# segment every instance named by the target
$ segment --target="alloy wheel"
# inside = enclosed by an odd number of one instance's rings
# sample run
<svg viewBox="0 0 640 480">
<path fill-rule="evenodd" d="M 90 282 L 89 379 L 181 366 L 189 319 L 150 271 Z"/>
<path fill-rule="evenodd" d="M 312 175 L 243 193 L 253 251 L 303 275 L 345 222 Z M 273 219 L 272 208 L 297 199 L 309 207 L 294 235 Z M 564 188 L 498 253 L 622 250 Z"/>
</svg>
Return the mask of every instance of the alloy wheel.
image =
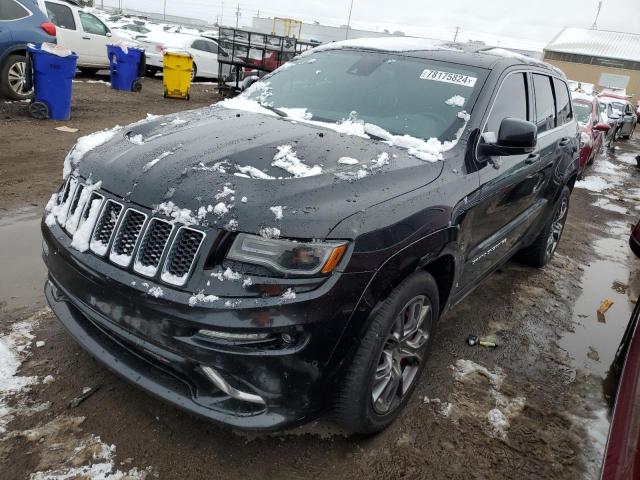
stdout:
<svg viewBox="0 0 640 480">
<path fill-rule="evenodd" d="M 554 214 L 550 231 L 547 241 L 546 250 L 547 258 L 550 258 L 554 253 L 560 240 L 563 230 L 568 207 L 568 197 L 563 197 L 560 205 L 556 210 Z"/>
<path fill-rule="evenodd" d="M 26 62 L 22 61 L 18 61 L 11 65 L 8 71 L 8 82 L 10 87 L 16 94 L 21 95 L 25 95 L 30 92 L 26 88 Z"/>
<path fill-rule="evenodd" d="M 413 298 L 401 309 L 394 322 L 386 340 L 375 371 L 372 385 L 371 396 L 373 408 L 377 414 L 387 414 L 399 405 L 404 397 L 414 384 L 425 354 L 425 348 L 428 342 L 433 320 L 432 308 L 428 297 L 421 295 Z"/>
</svg>

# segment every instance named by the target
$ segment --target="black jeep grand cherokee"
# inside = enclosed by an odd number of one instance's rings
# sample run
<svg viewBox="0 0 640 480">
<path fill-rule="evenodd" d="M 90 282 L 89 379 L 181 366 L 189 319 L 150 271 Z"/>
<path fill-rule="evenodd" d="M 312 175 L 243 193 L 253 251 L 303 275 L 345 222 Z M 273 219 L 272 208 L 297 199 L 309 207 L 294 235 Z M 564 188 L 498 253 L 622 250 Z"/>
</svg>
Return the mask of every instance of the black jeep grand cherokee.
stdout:
<svg viewBox="0 0 640 480">
<path fill-rule="evenodd" d="M 307 53 L 249 88 L 243 95 L 210 107 L 145 121 L 82 138 L 65 160 L 65 184 L 51 199 L 43 221 L 44 259 L 50 271 L 45 294 L 55 314 L 79 343 L 110 368 L 149 392 L 189 411 L 239 428 L 276 429 L 305 422 L 331 407 L 348 431 L 373 432 L 387 427 L 405 406 L 425 365 L 438 319 L 513 255 L 538 268 L 550 261 L 561 236 L 578 167 L 577 128 L 564 75 L 553 67 L 500 50 L 474 51 L 408 39 L 375 39 L 332 44 Z"/>
</svg>

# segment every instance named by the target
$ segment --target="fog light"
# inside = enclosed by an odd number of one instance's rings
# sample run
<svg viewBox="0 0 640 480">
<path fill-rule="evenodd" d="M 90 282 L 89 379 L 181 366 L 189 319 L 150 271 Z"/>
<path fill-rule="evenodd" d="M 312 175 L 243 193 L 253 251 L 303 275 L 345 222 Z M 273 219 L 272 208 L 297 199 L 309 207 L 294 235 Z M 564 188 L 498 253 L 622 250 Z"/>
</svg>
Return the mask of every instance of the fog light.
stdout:
<svg viewBox="0 0 640 480">
<path fill-rule="evenodd" d="M 284 343 L 290 344 L 294 342 L 294 340 L 291 335 L 287 333 L 283 333 L 281 336 Z"/>
<path fill-rule="evenodd" d="M 204 330 L 199 330 L 198 334 L 213 339 L 222 340 L 230 342 L 254 342 L 267 340 L 273 337 L 271 333 L 237 333 L 208 330 Z"/>
</svg>

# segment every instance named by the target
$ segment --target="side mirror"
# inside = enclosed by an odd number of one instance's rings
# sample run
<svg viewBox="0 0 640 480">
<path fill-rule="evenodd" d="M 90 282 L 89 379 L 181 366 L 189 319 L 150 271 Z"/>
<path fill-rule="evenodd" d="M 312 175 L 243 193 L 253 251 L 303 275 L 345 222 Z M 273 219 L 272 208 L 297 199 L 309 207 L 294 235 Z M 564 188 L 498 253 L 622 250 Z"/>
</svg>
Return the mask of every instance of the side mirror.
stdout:
<svg viewBox="0 0 640 480">
<path fill-rule="evenodd" d="M 480 144 L 480 150 L 484 155 L 491 156 L 499 156 L 518 155 L 532 153 L 535 149 L 537 145 L 537 126 L 530 122 L 513 118 L 504 118 L 501 123 L 497 138 L 494 143 L 487 134 L 483 134 L 483 143 Z"/>
<path fill-rule="evenodd" d="M 598 123 L 594 126 L 594 130 L 602 132 L 606 132 L 610 130 L 611 126 L 607 123 L 601 122 L 599 123 Z"/>
<path fill-rule="evenodd" d="M 108 37 L 112 37 L 112 33 L 109 31 L 107 31 L 105 35 Z"/>
</svg>

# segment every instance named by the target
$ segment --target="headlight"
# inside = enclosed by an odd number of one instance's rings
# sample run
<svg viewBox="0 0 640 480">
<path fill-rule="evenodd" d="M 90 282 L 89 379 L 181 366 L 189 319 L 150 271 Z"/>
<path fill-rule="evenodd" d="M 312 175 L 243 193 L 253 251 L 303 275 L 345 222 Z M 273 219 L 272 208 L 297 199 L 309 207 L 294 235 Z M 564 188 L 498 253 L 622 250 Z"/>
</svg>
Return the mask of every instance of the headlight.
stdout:
<svg viewBox="0 0 640 480">
<path fill-rule="evenodd" d="M 327 274 L 332 272 L 338 264 L 346 249 L 346 242 L 301 242 L 279 239 L 266 239 L 260 236 L 245 234 L 239 234 L 236 238 L 227 255 L 227 259 L 253 264 L 261 265 L 283 274 L 301 275 L 310 276 L 318 274 Z"/>
<path fill-rule="evenodd" d="M 585 132 L 581 132 L 580 137 L 580 148 L 582 148 L 590 143 L 590 136 Z"/>
</svg>

